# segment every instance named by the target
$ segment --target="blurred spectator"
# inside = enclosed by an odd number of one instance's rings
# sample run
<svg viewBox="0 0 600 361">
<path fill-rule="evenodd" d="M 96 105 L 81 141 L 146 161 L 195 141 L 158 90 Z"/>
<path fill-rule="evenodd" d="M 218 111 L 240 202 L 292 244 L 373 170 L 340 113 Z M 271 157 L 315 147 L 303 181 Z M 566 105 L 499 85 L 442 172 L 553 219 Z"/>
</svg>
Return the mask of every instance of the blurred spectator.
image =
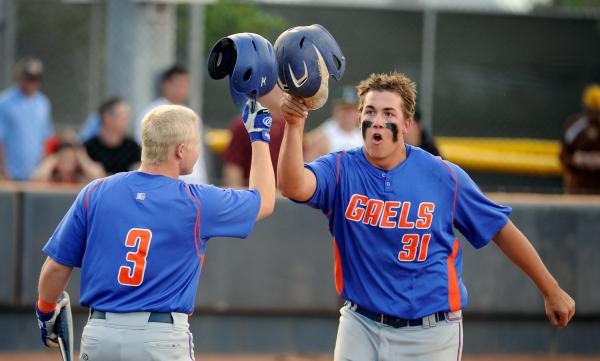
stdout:
<svg viewBox="0 0 600 361">
<path fill-rule="evenodd" d="M 97 135 L 100 130 L 100 118 L 99 113 L 95 111 L 88 115 L 88 116 L 84 122 L 80 129 L 79 135 L 79 139 L 84 142 Z"/>
<path fill-rule="evenodd" d="M 223 166 L 223 179 L 225 187 L 246 187 L 248 184 L 252 154 L 251 145 L 247 132 L 242 120 L 241 115 L 238 115 L 230 124 L 231 139 L 228 149 L 222 154 Z M 261 104 L 266 107 L 271 111 L 273 121 L 270 131 L 270 135 L 271 139 L 269 145 L 272 163 L 276 174 L 278 158 L 285 126 L 285 121 L 279 111 L 279 100 L 282 94 L 277 86 L 273 91 L 261 98 Z"/>
<path fill-rule="evenodd" d="M 31 57 L 25 57 L 18 61 L 15 67 L 15 84 L 0 94 L 0 178 L 5 177 L 10 179 L 22 181 L 29 180 L 37 166 L 44 156 L 44 147 L 47 140 L 53 133 L 50 102 L 46 96 L 39 91 L 43 69 L 43 63 L 38 59 Z"/>
<path fill-rule="evenodd" d="M 55 152 L 58 148 L 61 143 L 66 143 L 79 144 L 78 136 L 74 129 L 70 128 L 71 127 L 66 127 L 61 129 L 54 135 L 49 138 L 45 145 L 45 156 L 49 155 Z"/>
<path fill-rule="evenodd" d="M 413 120 L 414 120 L 405 137 L 405 140 L 408 144 L 419 147 L 426 151 L 435 156 L 440 156 L 440 153 L 434 139 L 428 132 L 421 122 L 421 115 L 418 109 L 415 112 Z"/>
<path fill-rule="evenodd" d="M 75 132 L 71 129 L 62 131 L 59 137 L 56 137 L 56 142 L 51 152 L 40 164 L 32 176 L 32 180 L 39 181 L 46 181 L 68 183 L 89 182 L 94 179 L 106 176 L 102 165 L 91 160 L 88 156 L 84 148 L 77 143 Z"/>
<path fill-rule="evenodd" d="M 140 146 L 131 138 L 126 135 L 129 126 L 130 118 L 130 107 L 122 98 L 114 97 L 105 101 L 100 107 L 98 111 L 100 117 L 101 127 L 99 133 L 85 142 L 84 145 L 90 158 L 95 161 L 101 163 L 107 174 L 113 174 L 128 171 L 134 169 L 140 161 L 141 153 Z"/>
<path fill-rule="evenodd" d="M 354 88 L 350 87 L 343 87 L 334 99 L 333 112 L 332 117 L 328 119 L 317 128 L 307 134 L 304 155 L 305 161 L 310 162 L 321 156 L 335 151 L 346 150 L 362 146 L 363 142 L 361 132 L 358 126 L 359 113 L 358 112 L 358 97 Z"/>
<path fill-rule="evenodd" d="M 566 193 L 593 193 L 600 194 L 600 85 L 594 84 L 586 87 L 583 93 L 583 99 L 584 112 L 572 116 L 567 120 L 562 140 L 562 147 L 560 155 L 560 159 L 564 169 L 564 185 Z"/>
<path fill-rule="evenodd" d="M 185 106 L 189 97 L 189 89 L 190 85 L 189 74 L 185 68 L 176 64 L 165 70 L 160 79 L 160 88 L 161 96 L 150 103 L 146 107 L 138 116 L 136 120 L 135 131 L 137 141 L 141 144 L 141 126 L 144 116 L 152 109 L 160 105 L 167 105 L 172 104 Z M 197 161 L 191 174 L 185 176 L 181 176 L 180 179 L 188 183 L 207 183 L 207 178 L 202 139 L 203 139 L 203 123 L 201 119 L 198 123 L 200 132 L 201 152 Z"/>
</svg>

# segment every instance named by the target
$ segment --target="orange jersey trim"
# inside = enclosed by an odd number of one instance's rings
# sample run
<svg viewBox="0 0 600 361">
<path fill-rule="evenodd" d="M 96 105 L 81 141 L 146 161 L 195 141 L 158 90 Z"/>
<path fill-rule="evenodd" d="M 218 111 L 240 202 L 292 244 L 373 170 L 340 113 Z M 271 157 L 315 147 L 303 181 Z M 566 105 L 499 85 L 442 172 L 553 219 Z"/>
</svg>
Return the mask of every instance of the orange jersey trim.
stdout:
<svg viewBox="0 0 600 361">
<path fill-rule="evenodd" d="M 343 274 L 341 261 L 337 244 L 337 242 L 334 237 L 333 241 L 334 251 L 334 273 L 336 290 L 339 296 L 340 295 L 342 294 L 344 284 L 343 279 Z"/>
<path fill-rule="evenodd" d="M 461 309 L 461 301 L 458 277 L 455 266 L 455 262 L 460 246 L 459 238 L 455 238 L 453 246 L 453 250 L 447 261 L 448 277 L 448 298 L 451 312 L 457 311 Z M 458 182 L 456 174 L 452 168 L 444 161 L 440 159 L 440 162 L 445 165 L 452 175 L 455 182 L 452 216 L 452 223 L 454 224 L 455 219 L 457 195 L 458 191 Z"/>
<path fill-rule="evenodd" d="M 93 191 L 102 184 L 102 182 L 107 178 L 100 178 L 95 185 L 87 191 L 84 203 L 84 209 L 86 214 L 87 214 L 89 198 L 92 191 Z"/>
<path fill-rule="evenodd" d="M 196 197 L 192 193 L 190 188 L 188 184 L 185 184 L 185 186 L 189 196 L 197 207 L 197 211 L 195 224 L 194 229 L 194 243 L 196 251 L 197 256 L 201 258 L 201 268 L 204 261 L 204 255 L 200 253 L 199 244 L 204 246 L 201 237 L 201 220 L 200 215 L 201 217 L 201 210 L 200 212 L 201 207 L 200 203 Z"/>
<path fill-rule="evenodd" d="M 451 312 L 457 311 L 461 309 L 461 299 L 458 278 L 457 273 L 455 267 L 455 260 L 457 255 L 460 248 L 460 243 L 458 239 L 454 240 L 453 250 L 447 261 L 448 263 L 448 296 L 450 308 Z"/>
</svg>

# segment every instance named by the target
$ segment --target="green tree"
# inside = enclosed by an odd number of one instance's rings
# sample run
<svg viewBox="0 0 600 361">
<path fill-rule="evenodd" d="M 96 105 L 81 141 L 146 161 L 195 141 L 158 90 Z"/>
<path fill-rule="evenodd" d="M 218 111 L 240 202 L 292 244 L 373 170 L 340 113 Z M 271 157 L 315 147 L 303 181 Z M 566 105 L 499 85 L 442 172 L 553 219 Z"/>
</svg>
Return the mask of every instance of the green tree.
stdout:
<svg viewBox="0 0 600 361">
<path fill-rule="evenodd" d="M 249 32 L 256 33 L 263 36 L 272 42 L 274 42 L 279 34 L 288 28 L 286 19 L 276 14 L 270 13 L 261 9 L 257 4 L 235 2 L 231 0 L 217 0 L 216 2 L 205 6 L 205 20 L 204 24 L 205 38 L 204 50 L 207 54 L 214 44 L 221 38 L 231 34 L 243 32 Z M 189 26 L 189 5 L 178 5 L 178 28 L 177 32 L 178 50 L 178 59 L 184 59 Z"/>
<path fill-rule="evenodd" d="M 561 8 L 570 10 L 583 11 L 600 11 L 600 0 L 554 0 L 554 6 Z"/>
</svg>

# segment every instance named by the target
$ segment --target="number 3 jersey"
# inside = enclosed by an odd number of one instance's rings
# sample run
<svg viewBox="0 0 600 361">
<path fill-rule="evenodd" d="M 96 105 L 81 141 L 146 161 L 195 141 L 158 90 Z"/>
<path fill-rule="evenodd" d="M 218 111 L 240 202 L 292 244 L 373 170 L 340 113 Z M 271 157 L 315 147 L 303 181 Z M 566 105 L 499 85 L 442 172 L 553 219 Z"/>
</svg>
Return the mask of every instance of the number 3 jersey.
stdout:
<svg viewBox="0 0 600 361">
<path fill-rule="evenodd" d="M 208 239 L 212 237 L 221 236 L 245 238 L 253 228 L 260 204 L 259 194 L 254 190 L 228 190 L 206 185 L 187 185 L 183 182 L 165 176 L 136 172 L 126 172 L 92 182 L 82 190 L 43 249 L 46 254 L 60 264 L 81 268 L 81 305 L 103 311 L 120 312 L 150 311 L 192 313 L 196 291 Z"/>
<path fill-rule="evenodd" d="M 462 268 L 462 249 L 452 227 L 457 228 L 475 248 L 479 248 L 487 244 L 498 231 L 506 225 L 511 209 L 496 204 L 484 196 L 467 174 L 456 165 L 433 156 L 419 148 L 406 145 L 407 159 L 392 170 L 385 171 L 374 166 L 366 159 L 362 148 L 326 155 L 305 166 L 315 174 L 317 181 L 316 191 L 307 204 L 323 211 L 329 218 L 330 230 L 334 237 L 335 279 L 337 291 L 342 297 L 374 312 L 410 319 L 418 318 L 440 311 L 457 311 L 467 304 L 467 292 L 461 278 Z"/>
</svg>

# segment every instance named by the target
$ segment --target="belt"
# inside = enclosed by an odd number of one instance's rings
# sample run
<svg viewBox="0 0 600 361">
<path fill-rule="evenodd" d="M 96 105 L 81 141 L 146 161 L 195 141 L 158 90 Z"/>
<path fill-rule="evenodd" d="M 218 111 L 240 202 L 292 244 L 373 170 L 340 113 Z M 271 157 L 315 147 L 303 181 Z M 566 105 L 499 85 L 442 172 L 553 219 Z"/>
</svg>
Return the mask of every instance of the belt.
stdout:
<svg viewBox="0 0 600 361">
<path fill-rule="evenodd" d="M 174 323 L 171 313 L 161 312 L 150 312 L 149 319 L 148 317 L 148 322 L 166 323 L 170 324 Z M 106 312 L 97 310 L 92 310 L 90 315 L 90 319 L 106 319 Z"/>
<path fill-rule="evenodd" d="M 444 321 L 447 317 L 446 312 L 440 311 L 428 316 L 422 318 L 412 319 L 405 319 L 378 313 L 369 310 L 349 301 L 346 301 L 345 305 L 349 305 L 351 309 L 363 316 L 380 323 L 391 326 L 395 328 L 399 328 L 411 326 L 424 326 L 424 319 L 428 319 L 425 323 L 429 324 L 429 317 L 435 318 L 435 322 Z"/>
</svg>

